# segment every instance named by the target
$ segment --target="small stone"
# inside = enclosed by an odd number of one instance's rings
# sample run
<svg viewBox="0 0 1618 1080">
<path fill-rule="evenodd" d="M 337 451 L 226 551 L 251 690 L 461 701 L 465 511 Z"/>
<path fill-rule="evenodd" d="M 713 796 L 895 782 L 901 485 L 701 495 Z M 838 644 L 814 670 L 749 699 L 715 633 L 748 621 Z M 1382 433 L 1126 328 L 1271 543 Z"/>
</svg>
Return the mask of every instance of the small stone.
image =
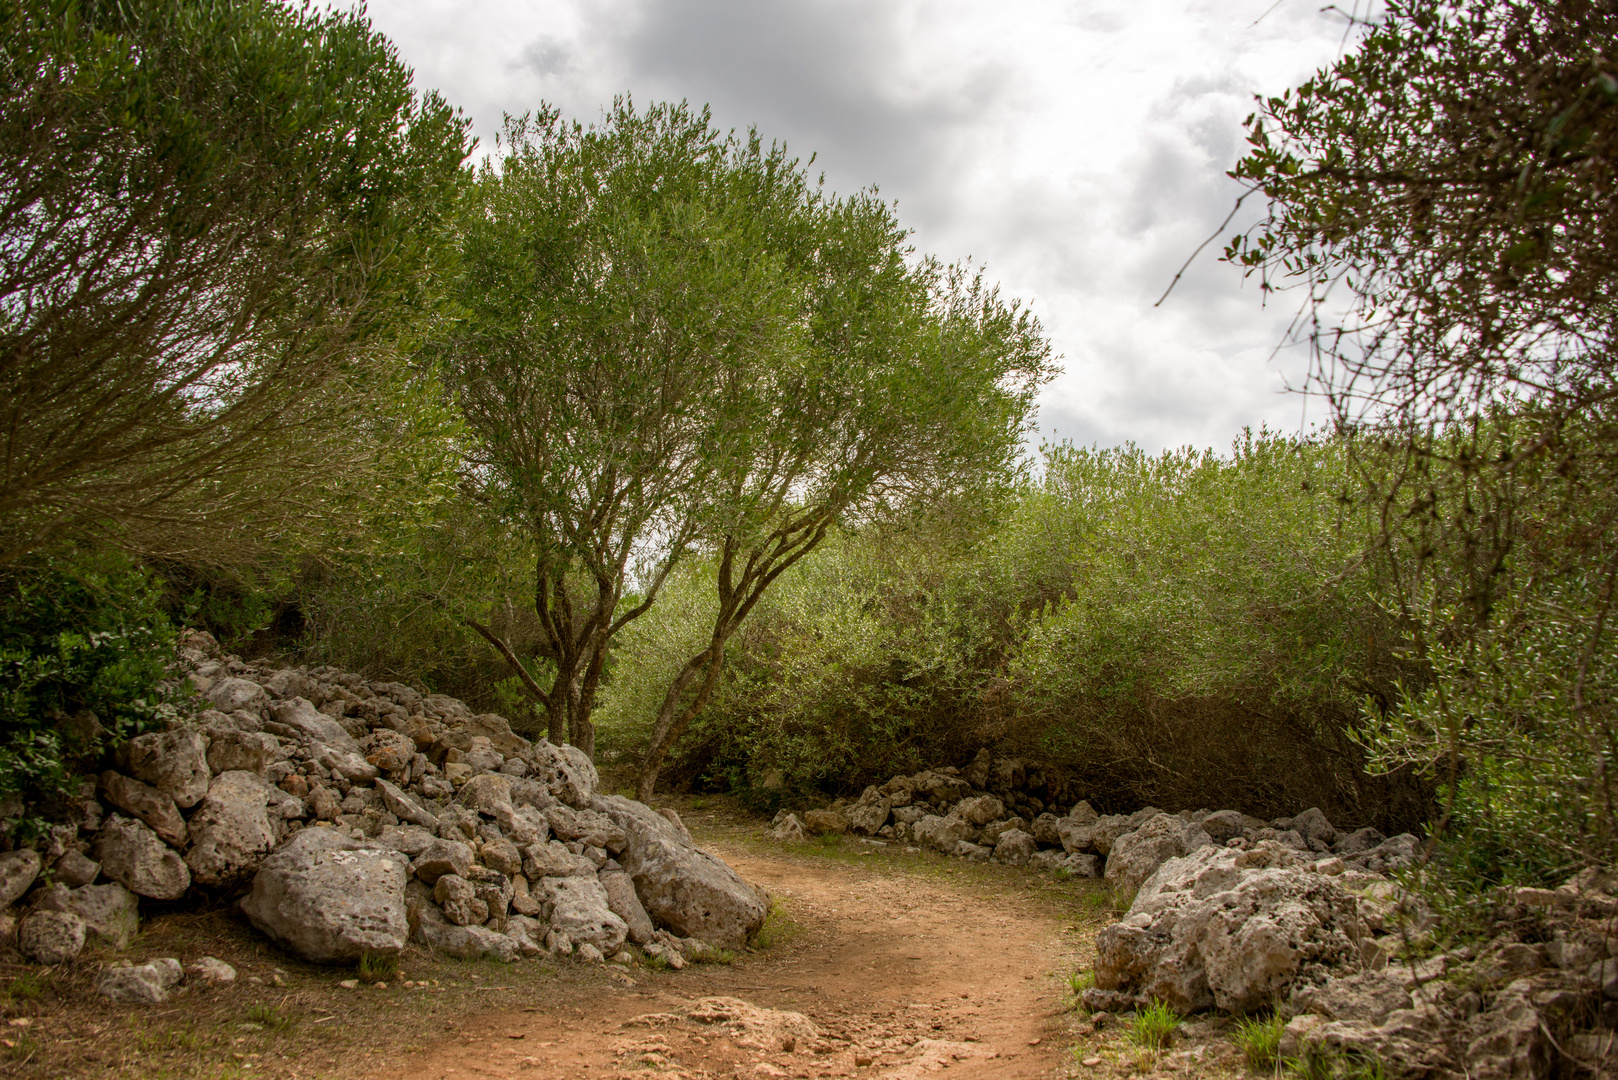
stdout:
<svg viewBox="0 0 1618 1080">
<path fill-rule="evenodd" d="M 580 960 L 592 963 L 601 963 L 604 959 L 602 951 L 592 944 L 585 942 L 577 947 L 576 954 Z"/>
<path fill-rule="evenodd" d="M 1084 1067 L 1093 1068 L 1101 1064 L 1103 1060 L 1100 1056 L 1092 1056 L 1083 1059 L 1081 1063 Z"/>
<path fill-rule="evenodd" d="M 100 864 L 78 851 L 69 849 L 57 862 L 54 867 L 54 877 L 57 882 L 73 887 L 88 885 L 94 882 L 100 873 Z"/>
<path fill-rule="evenodd" d="M 620 965 L 629 966 L 634 963 L 634 955 L 627 950 L 619 950 L 610 957 L 612 963 Z"/>
<path fill-rule="evenodd" d="M 194 961 L 186 967 L 186 974 L 192 978 L 208 983 L 229 984 L 236 980 L 238 974 L 232 966 L 214 957 L 204 956 Z"/>
<path fill-rule="evenodd" d="M 111 968 L 103 972 L 97 982 L 97 992 L 114 1001 L 124 1003 L 162 1003 L 168 999 L 168 990 L 180 982 L 184 971 L 178 961 L 171 958 L 164 958 L 143 965 Z"/>
<path fill-rule="evenodd" d="M 864 1053 L 856 1053 L 854 1060 L 855 1067 L 869 1067 L 874 1063 L 874 1059 L 872 1055 Z"/>
<path fill-rule="evenodd" d="M 354 978 L 341 980 L 337 983 L 340 988 L 352 990 L 359 987 L 359 980 Z"/>
<path fill-rule="evenodd" d="M 0 854 L 0 908 L 7 907 L 28 891 L 37 878 L 42 866 L 39 854 L 29 848 Z"/>
</svg>

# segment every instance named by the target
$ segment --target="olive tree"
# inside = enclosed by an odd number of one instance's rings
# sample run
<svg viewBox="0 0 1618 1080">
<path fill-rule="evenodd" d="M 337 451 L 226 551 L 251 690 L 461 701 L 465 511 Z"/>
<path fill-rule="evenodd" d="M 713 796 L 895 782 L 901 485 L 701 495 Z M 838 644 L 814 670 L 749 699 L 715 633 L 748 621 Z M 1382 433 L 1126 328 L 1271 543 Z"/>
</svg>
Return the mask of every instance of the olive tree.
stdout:
<svg viewBox="0 0 1618 1080">
<path fill-rule="evenodd" d="M 699 699 L 710 691 L 724 642 L 780 571 L 814 547 L 838 515 L 873 506 L 883 495 L 914 494 L 993 471 L 1014 451 L 1034 385 L 1044 376 L 1048 353 L 1030 318 L 1009 312 L 977 282 L 907 262 L 906 234 L 875 196 L 832 197 L 781 146 L 714 130 L 706 111 L 617 101 L 598 126 L 566 125 L 553 109 L 508 123 L 501 159 L 484 170 L 462 228 L 457 300 L 463 317 L 442 345 L 453 387 L 477 442 L 469 452 L 468 481 L 491 509 L 524 530 L 535 547 L 534 602 L 545 643 L 528 658 L 475 618 L 468 621 L 500 651 L 550 717 L 552 735 L 592 749 L 591 715 L 613 635 L 650 608 L 675 566 L 694 553 L 718 554 L 725 611 L 714 645 L 672 688 L 665 735 L 677 738 L 693 681 Z"/>
<path fill-rule="evenodd" d="M 360 12 L 329 13 L 262 0 L 0 0 L 0 464 L 0 564 L 62 540 L 112 541 L 157 555 L 191 555 L 233 530 L 238 535 L 293 531 L 342 512 L 341 503 L 311 496 L 342 480 L 353 496 L 375 472 L 371 443 L 401 435 L 382 403 L 413 380 L 391 349 L 421 303 L 442 217 L 460 185 L 468 125 L 438 97 L 413 92 L 411 73 Z"/>
</svg>

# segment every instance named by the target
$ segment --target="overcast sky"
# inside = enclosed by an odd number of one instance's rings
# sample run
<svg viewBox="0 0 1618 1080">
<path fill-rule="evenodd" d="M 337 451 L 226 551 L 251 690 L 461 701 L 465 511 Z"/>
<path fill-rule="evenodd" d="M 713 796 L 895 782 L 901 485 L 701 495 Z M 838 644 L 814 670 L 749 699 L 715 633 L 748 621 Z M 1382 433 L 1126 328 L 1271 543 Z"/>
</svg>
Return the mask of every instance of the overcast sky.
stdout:
<svg viewBox="0 0 1618 1080">
<path fill-rule="evenodd" d="M 1297 431 L 1322 414 L 1284 386 L 1298 381 L 1303 356 L 1296 348 L 1280 350 L 1291 308 L 1261 305 L 1257 288 L 1207 248 L 1162 307 L 1152 307 L 1182 262 L 1228 213 L 1238 189 L 1223 174 L 1238 157 L 1254 93 L 1278 93 L 1336 57 L 1343 40 L 1343 19 L 1311 0 L 695 0 L 371 0 L 372 21 L 395 41 L 421 86 L 437 89 L 472 116 L 486 150 L 505 113 L 525 113 L 545 100 L 576 119 L 594 120 L 614 95 L 711 104 L 716 122 L 785 142 L 844 193 L 872 185 L 896 204 L 918 250 L 952 261 L 971 257 L 1040 317 L 1066 368 L 1041 399 L 1040 435 L 1108 446 L 1132 440 L 1152 450 L 1187 444 L 1224 450 L 1245 424 Z"/>
</svg>

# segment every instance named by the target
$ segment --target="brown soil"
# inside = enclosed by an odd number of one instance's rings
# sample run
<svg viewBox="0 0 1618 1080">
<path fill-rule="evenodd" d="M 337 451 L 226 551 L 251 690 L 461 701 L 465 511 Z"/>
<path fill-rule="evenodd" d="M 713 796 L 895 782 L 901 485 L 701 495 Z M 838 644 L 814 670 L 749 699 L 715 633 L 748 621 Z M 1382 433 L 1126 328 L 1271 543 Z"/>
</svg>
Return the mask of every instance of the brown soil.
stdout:
<svg viewBox="0 0 1618 1080">
<path fill-rule="evenodd" d="M 1090 964 L 1093 933 L 1112 916 L 1097 882 L 1058 881 L 1035 871 L 977 864 L 841 838 L 793 850 L 764 838 L 763 823 L 712 801 L 677 803 L 700 843 L 773 892 L 780 902 L 758 946 L 726 964 L 691 965 L 681 972 L 561 962 L 469 963 L 439 958 L 411 946 L 386 987 L 342 988 L 355 971 L 305 965 L 263 941 L 227 903 L 209 912 L 158 914 L 147 919 L 140 940 L 122 955 L 89 952 L 73 967 L 54 970 L 0 964 L 0 1076 L 377 1080 L 591 1077 L 877 1076 L 895 1080 L 940 1074 L 994 1080 L 1138 1070 L 1114 1028 L 1099 1034 L 1073 1008 L 1066 976 Z M 242 978 L 230 986 L 187 988 L 163 1006 L 117 1006 L 93 994 L 94 973 L 106 962 L 173 956 L 187 961 L 214 955 L 236 966 Z M 805 1014 L 819 1031 L 796 1040 L 790 1052 L 720 1025 L 686 1018 L 697 1001 L 712 997 L 737 998 L 759 1008 Z M 1079 1061 L 1098 1052 L 1106 1059 L 1086 1068 Z"/>
</svg>

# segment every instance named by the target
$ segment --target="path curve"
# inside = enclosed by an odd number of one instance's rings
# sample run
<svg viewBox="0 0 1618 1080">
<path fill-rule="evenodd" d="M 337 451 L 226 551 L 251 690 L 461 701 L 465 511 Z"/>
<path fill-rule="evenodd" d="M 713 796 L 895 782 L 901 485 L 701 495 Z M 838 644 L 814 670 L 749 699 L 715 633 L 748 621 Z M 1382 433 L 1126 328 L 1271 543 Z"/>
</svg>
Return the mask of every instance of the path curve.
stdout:
<svg viewBox="0 0 1618 1080">
<path fill-rule="evenodd" d="M 1032 1080 L 1053 1077 L 1061 1064 L 1062 981 L 1075 960 L 1058 918 L 1043 904 L 1012 889 L 993 895 L 935 873 L 784 853 L 774 857 L 712 843 L 706 847 L 776 896 L 800 933 L 787 943 L 728 965 L 694 965 L 679 973 L 628 972 L 597 988 L 582 988 L 570 1008 L 468 1015 L 456 1035 L 414 1054 L 408 1075 L 433 1080 L 637 1077 L 718 1078 L 871 1076 L 891 1080 L 953 1075 L 985 1080 Z M 803 1013 L 820 1029 L 815 1037 L 795 1039 L 789 1052 L 780 1037 L 686 1018 L 699 998 L 737 998 L 757 1008 Z"/>
</svg>

